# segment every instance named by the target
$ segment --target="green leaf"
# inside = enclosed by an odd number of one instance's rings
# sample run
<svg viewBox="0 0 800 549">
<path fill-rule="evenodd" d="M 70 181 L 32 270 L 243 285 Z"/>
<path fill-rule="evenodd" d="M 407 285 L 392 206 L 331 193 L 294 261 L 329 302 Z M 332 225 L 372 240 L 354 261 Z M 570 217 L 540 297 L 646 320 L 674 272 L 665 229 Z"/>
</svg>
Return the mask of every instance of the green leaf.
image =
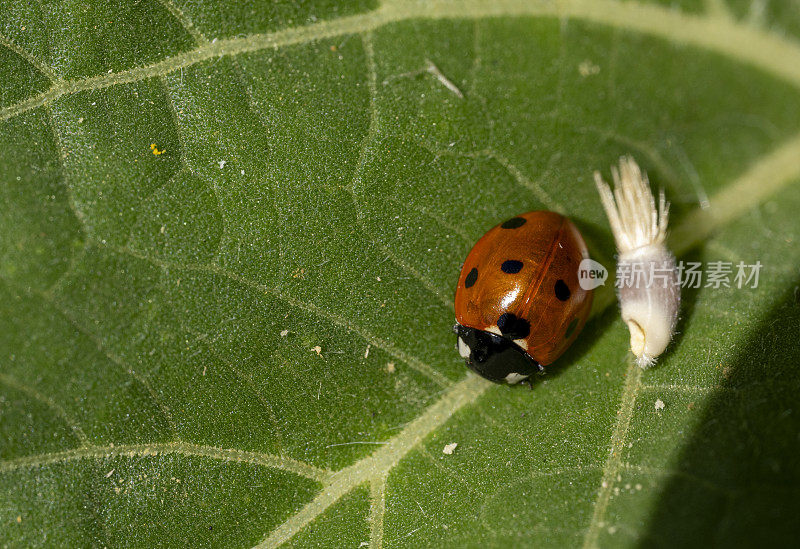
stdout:
<svg viewBox="0 0 800 549">
<path fill-rule="evenodd" d="M 360 546 L 479 546 L 788 545 L 797 539 L 800 432 L 799 408 L 800 166 L 800 16 L 796 4 L 774 2 L 490 1 L 252 3 L 191 0 L 126 1 L 0 4 L 0 541 L 9 546 Z M 496 386 L 468 374 L 453 347 L 452 297 L 460 263 L 486 228 L 518 212 L 545 208 L 562 212 L 580 224 L 595 258 L 611 266 L 615 249 L 591 177 L 632 152 L 673 203 L 671 247 L 683 260 L 762 263 L 758 287 L 686 289 L 678 338 L 656 368 L 643 372 L 633 364 L 610 287 L 598 290 L 593 317 L 576 345 L 533 388 Z"/>
</svg>

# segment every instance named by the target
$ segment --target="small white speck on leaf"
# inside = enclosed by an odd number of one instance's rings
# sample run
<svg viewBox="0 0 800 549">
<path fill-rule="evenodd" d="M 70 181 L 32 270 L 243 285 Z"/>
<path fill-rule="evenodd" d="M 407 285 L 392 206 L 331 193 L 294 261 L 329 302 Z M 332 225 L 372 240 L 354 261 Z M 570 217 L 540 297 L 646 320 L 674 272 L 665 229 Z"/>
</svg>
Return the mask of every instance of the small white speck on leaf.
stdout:
<svg viewBox="0 0 800 549">
<path fill-rule="evenodd" d="M 225 160 L 220 160 L 218 161 L 219 169 L 223 169 L 225 165 L 228 162 Z"/>
<path fill-rule="evenodd" d="M 578 71 L 581 76 L 585 77 L 598 74 L 600 71 L 600 67 L 587 59 L 580 63 L 578 67 Z"/>
<path fill-rule="evenodd" d="M 322 349 L 321 346 L 316 346 L 310 349 L 310 350 L 316 353 L 318 355 L 316 356 L 321 356 Z"/>
<path fill-rule="evenodd" d="M 445 445 L 442 451 L 444 455 L 452 455 L 458 445 L 456 442 Z"/>
<path fill-rule="evenodd" d="M 112 476 L 115 471 L 115 469 L 111 469 L 108 473 L 105 474 L 105 478 L 108 478 Z"/>
<path fill-rule="evenodd" d="M 379 283 L 381 280 L 382 279 L 378 276 L 377 275 L 376 279 Z"/>
<path fill-rule="evenodd" d="M 240 172 L 241 175 L 245 175 L 245 170 L 242 169 Z"/>
<path fill-rule="evenodd" d="M 285 329 L 281 331 L 280 334 L 281 337 L 285 337 L 289 334 L 289 330 L 287 329 Z"/>
<path fill-rule="evenodd" d="M 388 362 L 386 366 L 386 371 L 389 373 L 394 373 L 396 369 L 395 363 L 393 362 Z"/>
<path fill-rule="evenodd" d="M 656 400 L 654 406 L 657 411 L 663 410 L 665 408 L 665 404 L 660 398 Z"/>
<path fill-rule="evenodd" d="M 368 344 L 365 351 L 364 356 L 365 359 L 368 358 L 370 352 L 371 346 L 371 344 Z"/>
</svg>

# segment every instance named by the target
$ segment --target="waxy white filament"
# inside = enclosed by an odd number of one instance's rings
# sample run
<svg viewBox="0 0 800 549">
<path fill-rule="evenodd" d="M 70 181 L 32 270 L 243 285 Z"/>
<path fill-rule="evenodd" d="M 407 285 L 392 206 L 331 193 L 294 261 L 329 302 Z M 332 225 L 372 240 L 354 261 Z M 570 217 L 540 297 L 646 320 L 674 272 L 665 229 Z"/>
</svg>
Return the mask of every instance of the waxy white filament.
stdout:
<svg viewBox="0 0 800 549">
<path fill-rule="evenodd" d="M 630 330 L 631 349 L 641 367 L 651 366 L 667 347 L 674 333 L 680 302 L 680 291 L 675 259 L 665 245 L 669 207 L 662 190 L 657 207 L 646 176 L 630 156 L 620 158 L 619 169 L 612 167 L 614 192 L 596 171 L 594 178 L 618 248 L 618 294 L 622 318 Z"/>
</svg>

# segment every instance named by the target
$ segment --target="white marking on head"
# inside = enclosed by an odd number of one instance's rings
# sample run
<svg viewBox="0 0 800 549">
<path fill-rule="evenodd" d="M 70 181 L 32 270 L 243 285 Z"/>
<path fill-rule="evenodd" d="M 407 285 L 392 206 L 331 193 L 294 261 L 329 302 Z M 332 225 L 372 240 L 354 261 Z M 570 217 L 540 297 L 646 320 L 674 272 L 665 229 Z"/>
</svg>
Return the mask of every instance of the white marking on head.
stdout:
<svg viewBox="0 0 800 549">
<path fill-rule="evenodd" d="M 526 351 L 528 350 L 528 344 L 526 339 L 522 338 L 518 339 L 514 339 L 513 342 Z"/>
<path fill-rule="evenodd" d="M 517 373 L 510 373 L 505 377 L 505 381 L 510 384 L 515 384 L 520 382 L 528 378 L 530 376 Z"/>
<path fill-rule="evenodd" d="M 502 333 L 499 328 L 498 326 L 494 325 L 489 327 L 485 329 L 485 331 L 496 334 L 497 335 L 502 337 Z"/>
<path fill-rule="evenodd" d="M 462 358 L 469 358 L 471 351 L 469 347 L 463 340 L 461 337 L 458 337 L 458 352 Z"/>
</svg>

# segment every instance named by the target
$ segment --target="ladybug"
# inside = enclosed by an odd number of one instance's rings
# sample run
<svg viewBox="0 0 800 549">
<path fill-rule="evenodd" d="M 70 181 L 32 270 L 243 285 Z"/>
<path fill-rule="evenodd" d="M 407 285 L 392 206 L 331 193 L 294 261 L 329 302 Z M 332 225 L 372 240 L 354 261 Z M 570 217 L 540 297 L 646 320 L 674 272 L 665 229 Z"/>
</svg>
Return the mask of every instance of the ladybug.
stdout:
<svg viewBox="0 0 800 549">
<path fill-rule="evenodd" d="M 457 348 L 469 368 L 485 378 L 495 382 L 517 383 L 540 371 L 559 357 L 575 339 L 588 318 L 592 301 L 592 291 L 583 289 L 579 284 L 578 273 L 580 262 L 588 257 L 588 250 L 576 226 L 561 214 L 548 211 L 532 211 L 512 218 L 492 228 L 471 249 L 461 269 L 455 296 Z"/>
</svg>

